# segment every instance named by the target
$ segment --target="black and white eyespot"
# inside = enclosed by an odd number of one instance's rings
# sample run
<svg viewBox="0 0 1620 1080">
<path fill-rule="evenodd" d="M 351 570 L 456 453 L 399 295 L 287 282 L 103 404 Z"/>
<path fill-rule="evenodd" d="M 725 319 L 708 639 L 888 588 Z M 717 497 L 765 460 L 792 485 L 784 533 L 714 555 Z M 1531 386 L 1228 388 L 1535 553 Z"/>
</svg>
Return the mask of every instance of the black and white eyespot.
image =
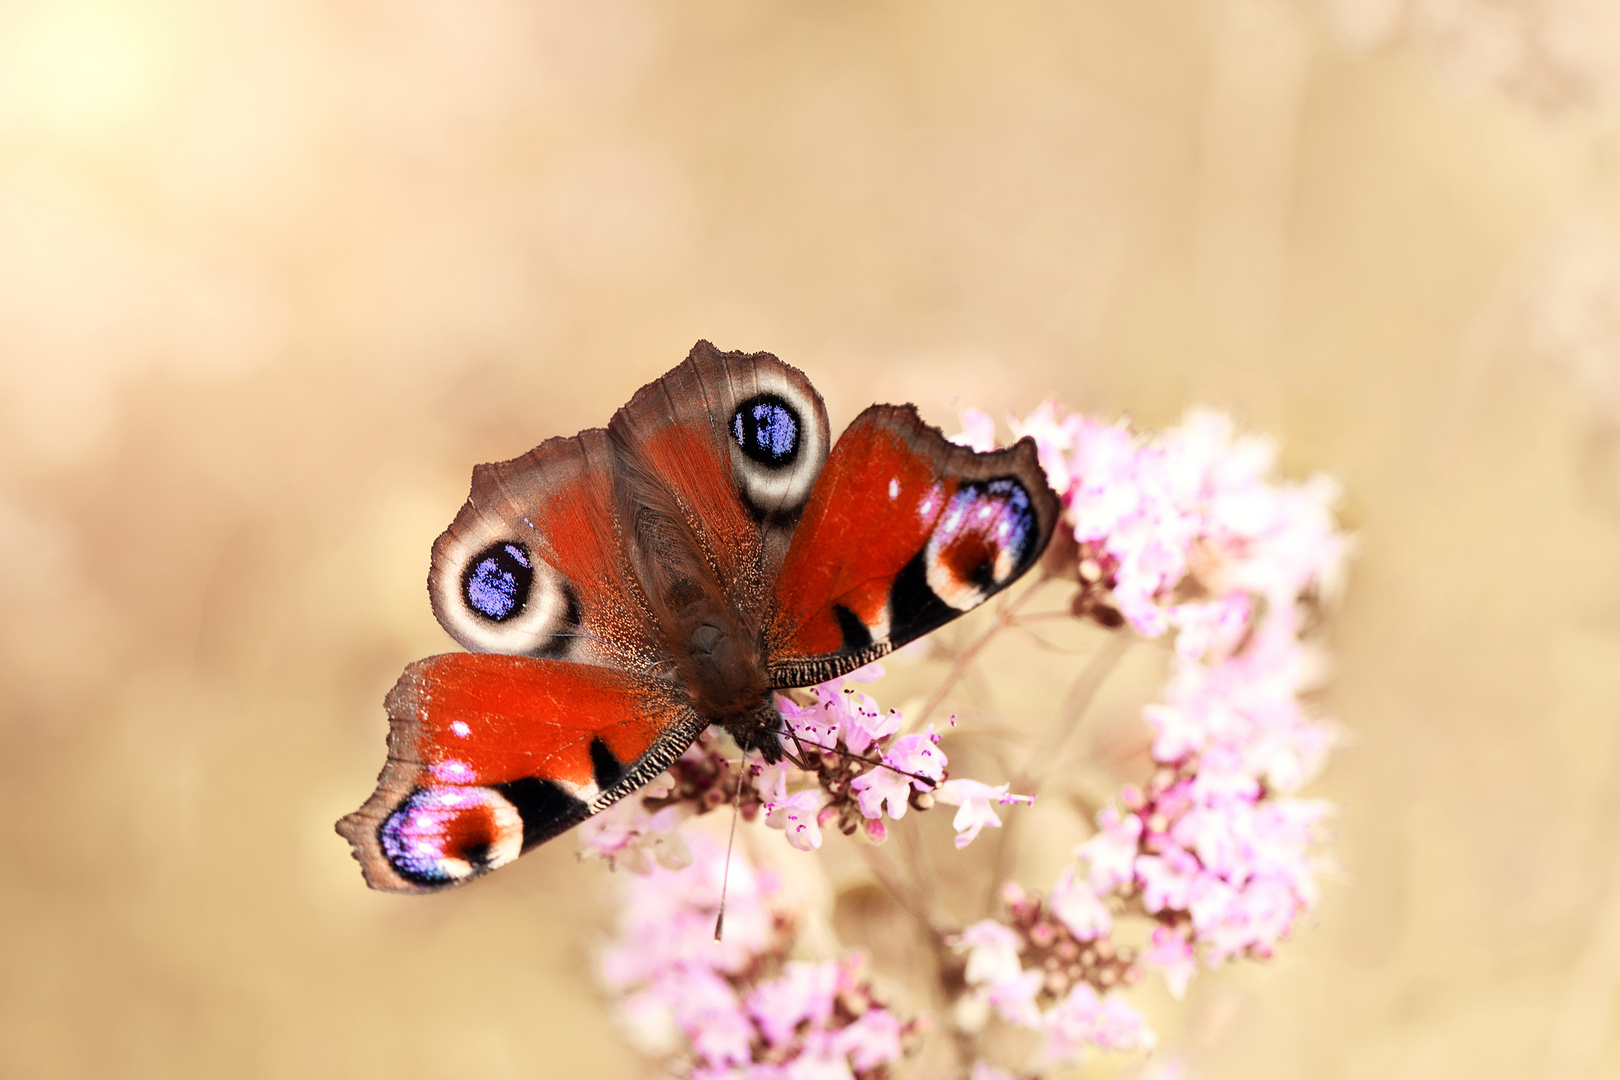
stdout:
<svg viewBox="0 0 1620 1080">
<path fill-rule="evenodd" d="M 518 544 L 507 542 L 492 545 L 469 562 L 462 573 L 461 592 L 469 607 L 478 614 L 495 623 L 506 622 L 521 615 L 527 603 L 533 579 L 533 563 L 525 549 Z"/>
<path fill-rule="evenodd" d="M 761 394 L 739 404 L 733 413 L 731 427 L 733 438 L 746 457 L 767 468 L 780 469 L 791 466 L 798 456 L 801 444 L 802 418 L 792 406 L 775 394 Z"/>
<path fill-rule="evenodd" d="M 559 655 L 573 639 L 579 614 L 567 584 L 553 568 L 533 554 L 518 536 L 506 535 L 475 518 L 470 528 L 453 528 L 436 543 L 429 581 L 430 596 L 437 619 L 456 641 L 471 651 L 511 654 Z"/>
<path fill-rule="evenodd" d="M 734 471 L 740 490 L 751 505 L 763 515 L 792 510 L 805 503 L 828 453 L 827 438 L 817 410 L 817 402 L 781 373 L 762 368 L 755 371 L 754 393 L 736 402 L 727 421 Z"/>
</svg>

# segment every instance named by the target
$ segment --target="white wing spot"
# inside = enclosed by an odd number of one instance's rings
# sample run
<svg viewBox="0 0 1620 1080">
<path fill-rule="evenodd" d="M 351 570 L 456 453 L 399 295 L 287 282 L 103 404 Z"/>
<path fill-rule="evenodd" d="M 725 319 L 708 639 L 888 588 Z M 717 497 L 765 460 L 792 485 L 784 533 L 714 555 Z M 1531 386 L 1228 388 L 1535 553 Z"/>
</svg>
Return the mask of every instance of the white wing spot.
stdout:
<svg viewBox="0 0 1620 1080">
<path fill-rule="evenodd" d="M 891 501 L 897 499 L 900 489 L 898 478 L 891 478 L 888 487 L 888 495 Z"/>
</svg>

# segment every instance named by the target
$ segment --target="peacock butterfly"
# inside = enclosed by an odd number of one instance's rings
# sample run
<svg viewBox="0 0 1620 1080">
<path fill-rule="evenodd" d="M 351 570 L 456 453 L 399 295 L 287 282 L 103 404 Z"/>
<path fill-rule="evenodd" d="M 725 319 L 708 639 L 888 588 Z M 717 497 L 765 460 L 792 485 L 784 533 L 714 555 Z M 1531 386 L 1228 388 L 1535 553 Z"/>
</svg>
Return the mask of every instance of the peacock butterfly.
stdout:
<svg viewBox="0 0 1620 1080">
<path fill-rule="evenodd" d="M 418 893 L 460 884 L 508 862 L 636 790 L 663 770 L 711 723 L 772 763 L 785 754 L 774 690 L 812 685 L 851 671 L 975 608 L 1037 563 L 1061 508 L 1039 465 L 1033 440 L 984 454 L 952 443 L 908 406 L 871 405 L 832 444 L 824 404 L 803 373 L 768 354 L 723 353 L 701 340 L 683 363 L 637 392 L 606 426 L 552 439 L 513 461 L 475 467 L 469 499 L 434 546 L 427 588 L 437 620 L 468 652 L 433 656 L 409 665 L 387 698 L 389 754 L 373 796 L 337 823 L 373 889 Z"/>
</svg>

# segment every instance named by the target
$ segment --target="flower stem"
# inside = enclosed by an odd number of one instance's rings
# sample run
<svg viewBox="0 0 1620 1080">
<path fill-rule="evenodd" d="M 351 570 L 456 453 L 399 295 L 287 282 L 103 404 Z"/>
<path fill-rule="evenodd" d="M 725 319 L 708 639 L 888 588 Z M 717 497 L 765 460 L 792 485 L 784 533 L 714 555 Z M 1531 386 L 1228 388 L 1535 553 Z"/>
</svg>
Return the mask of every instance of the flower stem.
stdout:
<svg viewBox="0 0 1620 1080">
<path fill-rule="evenodd" d="M 927 700 L 913 721 L 912 725 L 920 725 L 926 722 L 954 686 L 966 673 L 973 662 L 994 637 L 1011 624 L 1018 612 L 1048 579 L 1044 575 L 1016 597 L 1002 604 L 992 624 L 966 649 L 958 656 L 954 664 Z"/>
<path fill-rule="evenodd" d="M 1112 631 L 1076 677 L 1066 692 L 1059 708 L 1038 737 L 1027 756 L 1015 784 L 1024 793 L 1032 794 L 1059 758 L 1059 753 L 1073 734 L 1108 677 L 1136 640 L 1133 635 L 1120 631 Z M 1030 785 L 1027 791 L 1022 790 L 1025 784 Z"/>
<path fill-rule="evenodd" d="M 902 908 L 930 938 L 937 937 L 940 933 L 932 924 L 926 906 L 920 905 L 911 890 L 907 888 L 885 856 L 877 847 L 866 844 L 858 844 L 869 867 L 882 885 L 887 889 Z"/>
<path fill-rule="evenodd" d="M 905 854 L 920 897 L 919 903 L 928 921 L 929 927 L 933 925 L 934 906 L 933 901 L 934 893 L 933 882 L 920 832 L 921 826 L 914 815 L 904 828 L 897 823 L 896 831 L 901 847 Z"/>
<path fill-rule="evenodd" d="M 1134 641 L 1130 633 L 1111 632 L 1072 682 L 1059 708 L 1035 740 L 1017 776 L 1011 781 L 1010 790 L 1019 794 L 1035 795 L 1052 764 L 1060 759 L 1060 753 L 1091 705 L 1102 686 Z M 1014 835 L 1022 815 L 1010 815 L 999 836 L 986 905 L 986 909 L 993 910 L 1002 881 L 1010 873 L 1014 852 Z"/>
</svg>

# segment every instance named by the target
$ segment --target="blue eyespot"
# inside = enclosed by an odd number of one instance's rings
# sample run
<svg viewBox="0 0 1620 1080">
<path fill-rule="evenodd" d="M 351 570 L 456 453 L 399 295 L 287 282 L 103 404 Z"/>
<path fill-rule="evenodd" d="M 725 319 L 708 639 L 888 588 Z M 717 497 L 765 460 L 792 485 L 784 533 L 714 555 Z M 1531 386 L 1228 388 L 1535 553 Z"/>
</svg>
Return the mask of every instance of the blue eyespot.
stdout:
<svg viewBox="0 0 1620 1080">
<path fill-rule="evenodd" d="M 462 879 L 514 860 L 521 851 L 523 825 L 520 813 L 497 789 L 474 786 L 441 786 L 417 789 L 379 826 L 378 839 L 386 858 L 401 877 L 420 885 L 435 886 Z"/>
<path fill-rule="evenodd" d="M 733 414 L 731 426 L 733 436 L 742 452 L 753 461 L 772 468 L 784 467 L 792 463 L 800 446 L 800 419 L 796 411 L 783 399 L 773 394 L 763 394 L 741 403 Z"/>
<path fill-rule="evenodd" d="M 949 566 L 958 579 L 993 592 L 1022 571 L 1033 551 L 1032 541 L 1038 531 L 1038 520 L 1027 491 L 1016 478 L 1006 477 L 964 484 L 955 494 L 938 523 L 929 547 L 941 560 L 968 560 Z M 962 543 L 971 536 L 974 543 Z"/>
<path fill-rule="evenodd" d="M 984 488 L 987 505 L 980 512 L 993 521 L 993 535 L 1010 553 L 1015 564 L 1021 569 L 1031 548 L 1031 541 L 1038 530 L 1038 520 L 1028 493 L 1019 481 L 1010 477 L 990 480 Z"/>
<path fill-rule="evenodd" d="M 477 613 L 494 622 L 503 622 L 521 612 L 528 598 L 533 578 L 532 563 L 524 548 L 510 542 L 491 545 L 471 561 L 463 577 L 463 592 L 470 607 Z"/>
</svg>

